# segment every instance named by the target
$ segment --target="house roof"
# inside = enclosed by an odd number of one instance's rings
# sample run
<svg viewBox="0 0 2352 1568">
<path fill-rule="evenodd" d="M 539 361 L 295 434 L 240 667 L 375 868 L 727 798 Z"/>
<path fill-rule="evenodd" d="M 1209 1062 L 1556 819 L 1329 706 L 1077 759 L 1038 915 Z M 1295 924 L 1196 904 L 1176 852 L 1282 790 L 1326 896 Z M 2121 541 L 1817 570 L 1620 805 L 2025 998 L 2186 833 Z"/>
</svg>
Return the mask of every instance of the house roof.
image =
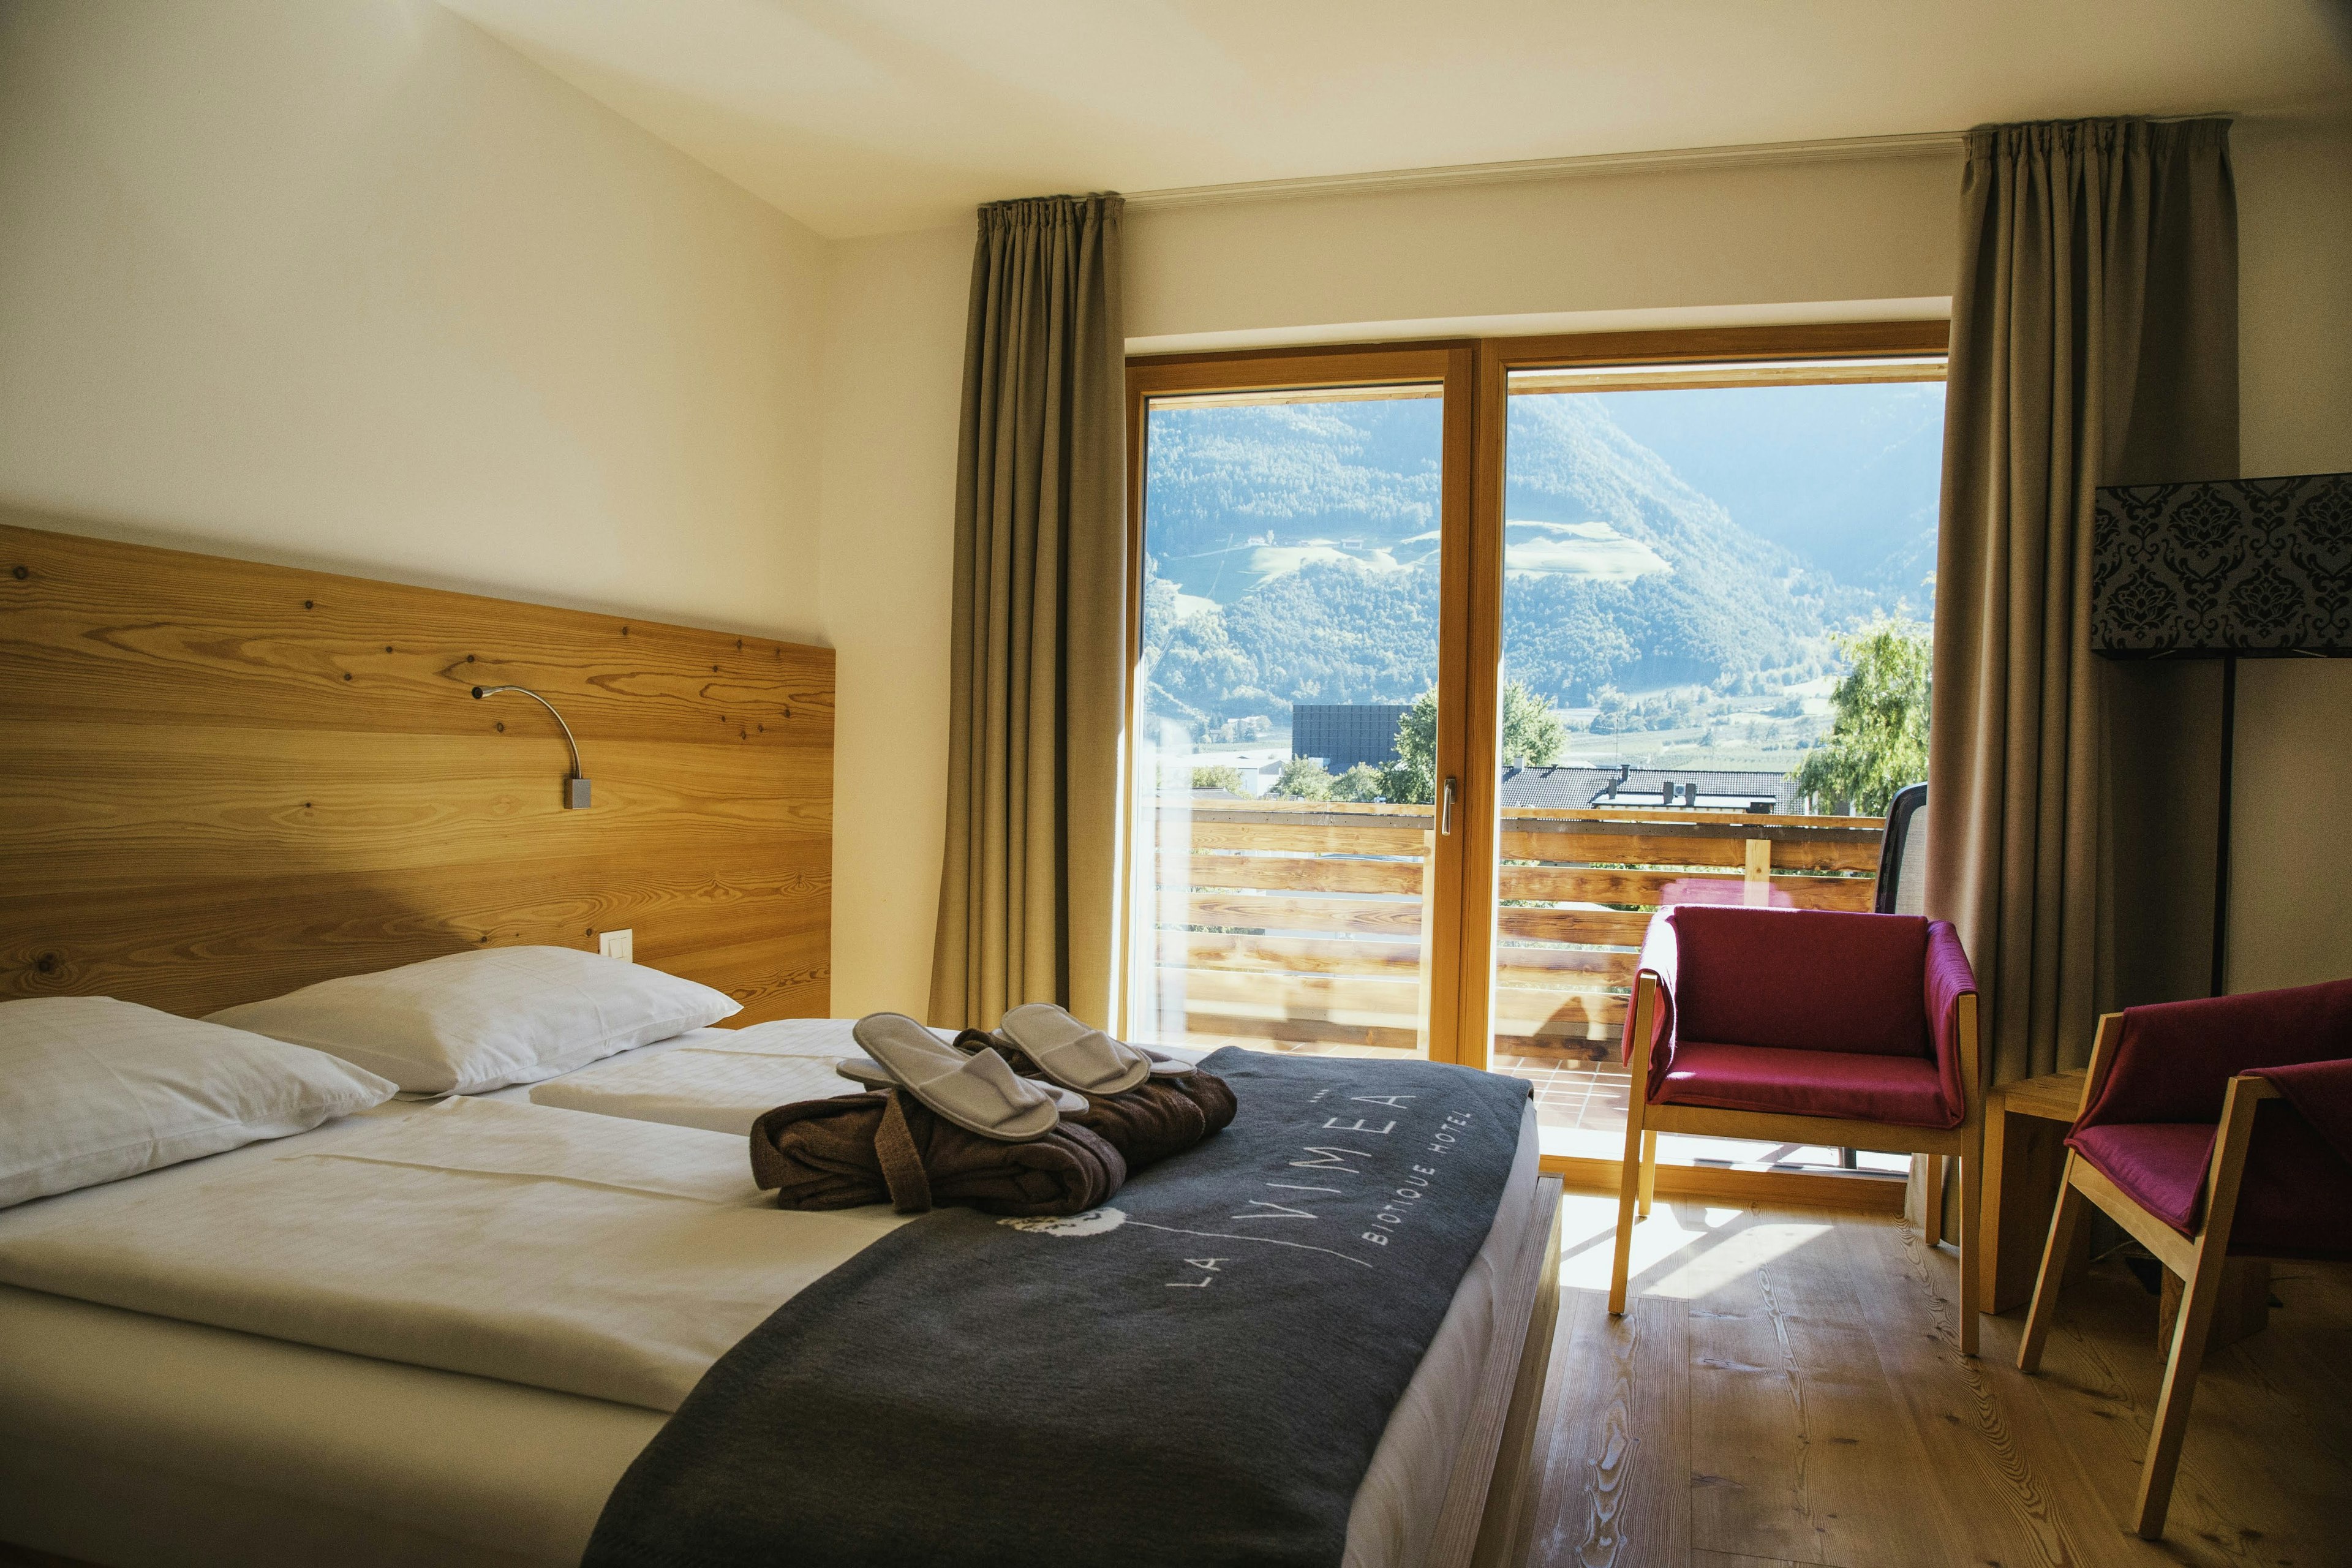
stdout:
<svg viewBox="0 0 2352 1568">
<path fill-rule="evenodd" d="M 1799 797 L 1792 784 L 1781 773 L 1759 771 L 1631 768 L 1558 765 L 1507 769 L 1501 781 L 1498 800 L 1504 807 L 1582 807 L 1617 804 L 1664 804 L 1665 785 L 1675 785 L 1675 804 L 1682 804 L 1685 786 L 1696 785 L 1696 805 L 1700 809 L 1753 810 L 1755 801 L 1770 802 L 1769 810 L 1778 813 L 1792 810 Z"/>
</svg>

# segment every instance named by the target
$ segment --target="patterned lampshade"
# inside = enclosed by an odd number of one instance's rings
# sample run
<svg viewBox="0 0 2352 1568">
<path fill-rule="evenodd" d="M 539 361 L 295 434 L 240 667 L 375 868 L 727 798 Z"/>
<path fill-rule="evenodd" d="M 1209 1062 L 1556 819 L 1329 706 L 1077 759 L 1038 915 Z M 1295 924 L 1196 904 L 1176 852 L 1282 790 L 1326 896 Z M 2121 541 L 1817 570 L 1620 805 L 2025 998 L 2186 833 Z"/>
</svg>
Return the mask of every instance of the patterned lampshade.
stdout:
<svg viewBox="0 0 2352 1568">
<path fill-rule="evenodd" d="M 2093 651 L 2115 658 L 2320 655 L 2352 656 L 2352 474 L 2335 474 L 2099 489 L 2095 495 L 2090 639 Z"/>
</svg>

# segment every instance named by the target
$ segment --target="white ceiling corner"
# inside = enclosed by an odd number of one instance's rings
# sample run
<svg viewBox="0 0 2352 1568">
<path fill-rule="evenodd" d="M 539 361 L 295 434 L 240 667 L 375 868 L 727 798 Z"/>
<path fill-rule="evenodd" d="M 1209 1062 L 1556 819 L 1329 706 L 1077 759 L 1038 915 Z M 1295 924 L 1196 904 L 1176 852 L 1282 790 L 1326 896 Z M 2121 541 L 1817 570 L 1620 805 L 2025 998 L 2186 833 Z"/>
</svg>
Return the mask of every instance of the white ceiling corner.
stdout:
<svg viewBox="0 0 2352 1568">
<path fill-rule="evenodd" d="M 1822 143 L 1884 147 L 1990 121 L 2121 113 L 2253 111 L 2352 98 L 2352 71 L 2324 0 L 442 0 L 446 5 L 650 132 L 830 238 L 954 223 L 983 201 L 1058 191 L 1115 189 L 1187 200 L 1394 176 L 1506 178 L 1675 150 Z"/>
</svg>

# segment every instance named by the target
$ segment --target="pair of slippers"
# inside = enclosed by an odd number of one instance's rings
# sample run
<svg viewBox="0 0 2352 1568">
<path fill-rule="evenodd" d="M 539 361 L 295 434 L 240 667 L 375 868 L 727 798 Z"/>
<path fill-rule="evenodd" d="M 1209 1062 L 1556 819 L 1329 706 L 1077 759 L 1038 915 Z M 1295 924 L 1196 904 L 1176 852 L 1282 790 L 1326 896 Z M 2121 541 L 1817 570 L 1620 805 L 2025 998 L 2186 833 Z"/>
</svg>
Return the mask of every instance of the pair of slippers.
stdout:
<svg viewBox="0 0 2352 1568">
<path fill-rule="evenodd" d="M 836 1062 L 836 1073 L 868 1089 L 900 1088 L 947 1121 L 980 1136 L 1008 1142 L 1034 1142 L 1052 1132 L 1064 1114 L 1079 1115 L 1088 1110 L 1088 1097 L 1125 1093 L 1156 1076 L 1191 1074 L 1192 1064 L 1155 1058 L 1113 1038 L 1051 1004 L 1029 1004 L 1007 1012 L 993 1037 L 967 1029 L 951 1045 L 912 1017 L 890 1013 L 869 1015 L 854 1025 L 853 1037 L 869 1056 Z M 1050 1082 L 1043 1083 L 1017 1075 L 999 1049 L 1000 1046 L 1024 1055 Z"/>
</svg>

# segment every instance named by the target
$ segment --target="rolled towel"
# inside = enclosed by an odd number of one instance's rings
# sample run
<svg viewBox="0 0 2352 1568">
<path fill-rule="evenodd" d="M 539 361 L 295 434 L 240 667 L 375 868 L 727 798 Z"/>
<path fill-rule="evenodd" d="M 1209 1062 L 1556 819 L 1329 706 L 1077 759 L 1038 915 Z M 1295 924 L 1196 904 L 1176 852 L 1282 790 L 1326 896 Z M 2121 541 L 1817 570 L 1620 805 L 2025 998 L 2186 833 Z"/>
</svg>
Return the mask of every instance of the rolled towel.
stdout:
<svg viewBox="0 0 2352 1568">
<path fill-rule="evenodd" d="M 1087 1093 L 1086 1111 L 1062 1113 L 1061 1126 L 1080 1126 L 1097 1134 L 1124 1158 L 1129 1174 L 1191 1148 L 1233 1121 L 1237 1100 L 1228 1083 L 1214 1075 L 1198 1069 L 1180 1077 L 1151 1076 L 1123 1092 L 1098 1096 Z M 966 1048 L 994 1047 L 1022 1077 L 1045 1078 L 1034 1059 L 999 1037 L 969 1029 L 958 1037 L 958 1045 Z M 1145 1047 L 1128 1047 L 1152 1060 L 1168 1059 Z"/>
<path fill-rule="evenodd" d="M 1087 1128 L 1065 1122 L 1033 1142 L 1007 1142 L 968 1132 L 894 1089 L 786 1104 L 761 1114 L 751 1131 L 750 1147 L 754 1180 L 762 1190 L 777 1190 L 780 1208 L 826 1211 L 889 1201 L 899 1213 L 922 1213 L 938 1205 L 967 1205 L 992 1214 L 1020 1216 L 1072 1215 L 1101 1205 L 1125 1183 L 1128 1166 L 1116 1148 Z"/>
</svg>

